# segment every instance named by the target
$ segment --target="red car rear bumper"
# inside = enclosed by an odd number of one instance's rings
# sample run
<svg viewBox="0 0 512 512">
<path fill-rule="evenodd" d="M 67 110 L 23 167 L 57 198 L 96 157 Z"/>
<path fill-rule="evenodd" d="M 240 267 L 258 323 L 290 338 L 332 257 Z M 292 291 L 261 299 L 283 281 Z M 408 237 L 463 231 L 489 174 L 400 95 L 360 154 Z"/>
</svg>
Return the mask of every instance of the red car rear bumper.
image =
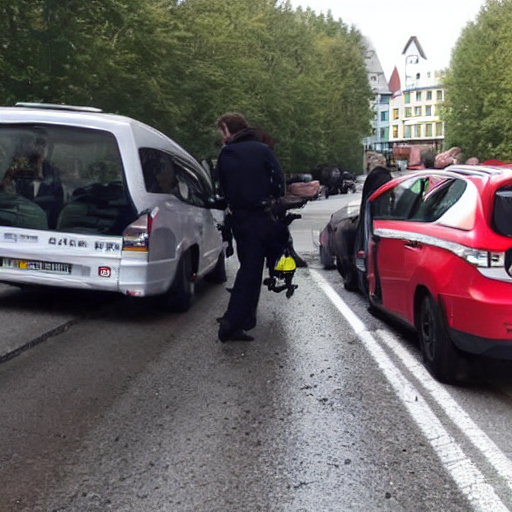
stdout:
<svg viewBox="0 0 512 512">
<path fill-rule="evenodd" d="M 466 352 L 501 358 L 512 359 L 512 310 L 509 296 L 504 301 L 496 296 L 492 297 L 484 294 L 471 293 L 469 297 L 443 297 L 443 301 L 446 311 L 450 336 L 455 345 Z M 511 295 L 510 285 L 505 285 Z M 496 282 L 497 288 L 504 284 Z"/>
<path fill-rule="evenodd" d="M 492 339 L 476 336 L 453 329 L 449 329 L 449 334 L 452 341 L 458 348 L 466 352 L 470 353 L 494 358 L 512 360 L 512 341 L 509 339 Z"/>
</svg>

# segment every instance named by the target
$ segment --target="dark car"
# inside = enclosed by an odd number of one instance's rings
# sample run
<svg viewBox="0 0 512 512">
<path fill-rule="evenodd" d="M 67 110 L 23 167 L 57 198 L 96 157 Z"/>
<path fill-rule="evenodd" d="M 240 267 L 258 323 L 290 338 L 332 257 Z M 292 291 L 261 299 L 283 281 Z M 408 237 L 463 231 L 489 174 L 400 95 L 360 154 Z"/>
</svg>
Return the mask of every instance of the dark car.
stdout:
<svg viewBox="0 0 512 512">
<path fill-rule="evenodd" d="M 350 202 L 344 207 L 332 214 L 330 221 L 320 233 L 319 245 L 321 264 L 327 269 L 336 268 L 342 276 L 345 288 L 351 291 L 360 290 L 365 293 L 366 289 L 364 267 L 357 257 L 357 253 L 361 248 L 365 212 L 362 206 L 366 204 L 368 197 L 383 184 L 391 180 L 392 176 L 387 168 L 376 166 L 367 176 L 364 183 L 361 198 Z"/>
</svg>

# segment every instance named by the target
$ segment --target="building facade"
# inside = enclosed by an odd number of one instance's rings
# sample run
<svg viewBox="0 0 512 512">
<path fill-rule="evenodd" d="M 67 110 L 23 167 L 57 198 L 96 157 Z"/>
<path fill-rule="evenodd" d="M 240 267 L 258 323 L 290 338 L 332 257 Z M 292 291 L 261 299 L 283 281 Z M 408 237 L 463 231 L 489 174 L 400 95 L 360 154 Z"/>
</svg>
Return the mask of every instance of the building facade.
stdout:
<svg viewBox="0 0 512 512">
<path fill-rule="evenodd" d="M 430 149 L 435 153 L 442 151 L 444 140 L 444 125 L 440 116 L 444 98 L 444 89 L 441 82 L 443 76 L 442 72 L 430 70 L 426 55 L 417 38 L 412 36 L 403 49 L 400 62 L 395 68 L 388 83 L 375 50 L 370 40 L 365 38 L 367 50 L 366 59 L 369 80 L 374 92 L 373 108 L 375 115 L 372 125 L 372 135 L 363 140 L 365 155 L 370 152 L 378 152 L 383 154 L 391 165 L 395 162 L 397 154 L 406 155 L 410 146 L 419 146 Z M 403 168 L 411 163 L 400 158 L 399 166 Z M 397 147 L 403 151 L 397 151 Z"/>
<path fill-rule="evenodd" d="M 389 152 L 390 120 L 390 107 L 391 93 L 381 64 L 376 51 L 371 41 L 365 37 L 366 53 L 366 64 L 369 81 L 374 95 L 372 106 L 374 117 L 372 121 L 372 134 L 363 140 L 365 152 L 370 151 L 375 151 L 384 153 Z"/>
<path fill-rule="evenodd" d="M 417 38 L 413 35 L 407 43 L 403 51 L 402 75 L 396 66 L 389 82 L 389 87 L 392 93 L 390 104 L 390 131 L 389 140 L 391 147 L 395 149 L 394 154 L 398 153 L 395 148 L 406 147 L 418 145 L 431 148 L 435 154 L 442 149 L 444 141 L 444 124 L 441 119 L 441 109 L 444 102 L 444 89 L 441 82 L 443 77 L 442 72 L 429 69 L 427 58 Z"/>
</svg>

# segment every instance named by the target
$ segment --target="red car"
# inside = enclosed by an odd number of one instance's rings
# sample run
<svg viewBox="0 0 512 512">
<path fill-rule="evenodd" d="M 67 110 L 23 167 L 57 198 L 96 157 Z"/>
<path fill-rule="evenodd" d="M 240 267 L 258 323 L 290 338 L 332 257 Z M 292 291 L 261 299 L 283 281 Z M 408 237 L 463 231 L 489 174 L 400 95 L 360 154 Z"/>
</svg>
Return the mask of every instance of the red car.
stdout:
<svg viewBox="0 0 512 512">
<path fill-rule="evenodd" d="M 512 168 L 502 167 L 460 165 L 441 170 L 428 170 L 407 174 L 389 181 L 372 194 L 367 202 L 362 249 L 354 257 L 360 268 L 362 259 L 366 264 L 368 296 L 371 306 L 391 314 L 417 330 L 425 363 L 432 374 L 443 383 L 456 381 L 463 352 L 512 360 Z"/>
</svg>

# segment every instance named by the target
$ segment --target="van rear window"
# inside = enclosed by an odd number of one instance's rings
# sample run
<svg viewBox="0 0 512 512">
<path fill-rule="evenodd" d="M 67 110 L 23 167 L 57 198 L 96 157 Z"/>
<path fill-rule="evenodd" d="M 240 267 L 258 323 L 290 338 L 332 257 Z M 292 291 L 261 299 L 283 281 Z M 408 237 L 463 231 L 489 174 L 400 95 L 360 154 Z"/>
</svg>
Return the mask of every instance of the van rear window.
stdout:
<svg viewBox="0 0 512 512">
<path fill-rule="evenodd" d="M 0 225 L 78 233 L 119 235 L 136 216 L 125 186 L 123 166 L 117 142 L 113 134 L 105 131 L 64 126 L 25 124 L 2 124 L 0 128 Z"/>
</svg>

